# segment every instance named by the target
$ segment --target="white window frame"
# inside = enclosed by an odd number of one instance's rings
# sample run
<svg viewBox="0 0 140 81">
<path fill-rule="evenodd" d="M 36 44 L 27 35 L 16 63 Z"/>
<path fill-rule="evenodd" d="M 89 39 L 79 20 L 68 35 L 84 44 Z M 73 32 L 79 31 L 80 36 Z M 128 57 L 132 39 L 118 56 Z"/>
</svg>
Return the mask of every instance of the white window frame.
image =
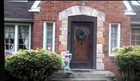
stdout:
<svg viewBox="0 0 140 81">
<path fill-rule="evenodd" d="M 45 24 L 50 23 L 54 24 L 53 25 L 53 35 L 52 39 L 53 37 L 52 44 L 52 52 L 55 52 L 55 22 L 51 21 L 44 21 L 44 25 L 43 38 L 43 48 L 44 50 L 48 50 L 47 46 L 46 48 L 47 44 L 47 38 L 46 40 L 47 36 L 47 31 L 46 28 L 47 30 L 47 25 Z"/>
<path fill-rule="evenodd" d="M 131 39 L 132 29 L 135 28 L 139 28 L 140 30 L 140 26 L 138 25 L 131 25 L 131 29 L 130 34 L 131 32 L 130 37 L 130 45 L 133 45 L 131 43 Z"/>
<path fill-rule="evenodd" d="M 15 51 L 12 53 L 17 53 L 18 51 L 18 25 L 29 25 L 29 50 L 31 50 L 31 24 L 19 23 L 6 23 L 3 25 L 14 25 L 15 29 L 15 40 L 14 38 L 15 42 L 14 40 Z M 5 45 L 4 44 L 4 46 L 5 46 Z"/>
<path fill-rule="evenodd" d="M 119 50 L 120 46 L 120 38 L 121 34 L 120 31 L 121 33 L 120 27 L 120 23 L 109 23 L 109 52 L 109 56 L 115 56 L 115 54 L 112 54 L 111 51 L 113 49 L 110 49 L 111 47 L 111 25 L 119 25 L 117 26 L 118 28 L 117 35 L 118 33 L 117 38 L 117 45 L 118 43 L 117 47 Z"/>
</svg>

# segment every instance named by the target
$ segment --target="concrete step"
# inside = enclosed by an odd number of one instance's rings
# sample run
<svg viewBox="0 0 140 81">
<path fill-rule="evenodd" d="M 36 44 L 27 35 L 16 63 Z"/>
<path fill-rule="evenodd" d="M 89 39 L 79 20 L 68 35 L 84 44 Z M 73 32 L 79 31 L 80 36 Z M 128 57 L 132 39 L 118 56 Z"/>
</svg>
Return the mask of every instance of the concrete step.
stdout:
<svg viewBox="0 0 140 81">
<path fill-rule="evenodd" d="M 114 79 L 104 78 L 51 78 L 51 81 L 114 81 Z"/>
<path fill-rule="evenodd" d="M 91 71 L 85 72 L 87 71 L 83 72 L 85 71 L 81 72 L 74 71 L 73 74 L 66 74 L 64 71 L 60 71 L 52 75 L 51 78 L 52 81 L 113 81 L 114 77 L 115 77 L 114 73 L 113 73 L 109 71 L 97 71 L 93 70 L 95 71 Z"/>
<path fill-rule="evenodd" d="M 96 80 L 89 78 L 83 79 L 85 78 L 78 78 L 74 79 L 68 78 L 52 78 L 51 81 L 106 81 L 108 80 L 104 80 L 98 79 L 100 80 L 96 79 Z"/>
</svg>

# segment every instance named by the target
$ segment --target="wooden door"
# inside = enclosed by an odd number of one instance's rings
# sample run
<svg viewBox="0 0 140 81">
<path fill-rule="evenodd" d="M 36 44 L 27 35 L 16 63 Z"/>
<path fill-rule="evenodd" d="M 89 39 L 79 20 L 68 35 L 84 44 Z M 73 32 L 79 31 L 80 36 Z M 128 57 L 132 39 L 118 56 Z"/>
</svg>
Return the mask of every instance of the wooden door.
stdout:
<svg viewBox="0 0 140 81">
<path fill-rule="evenodd" d="M 93 40 L 92 36 L 93 38 L 93 33 L 92 28 L 93 24 L 88 22 L 73 22 L 72 25 L 72 31 L 71 29 L 72 33 L 71 38 L 71 44 L 73 45 L 71 45 L 73 57 L 72 58 L 71 64 L 73 68 L 83 68 L 90 69 L 92 67 L 93 53 L 92 54 L 93 46 Z"/>
<path fill-rule="evenodd" d="M 83 15 L 80 15 L 76 16 L 69 16 L 68 19 L 68 44 L 67 42 L 68 49 L 72 54 L 72 59 L 70 63 L 70 67 L 73 69 L 96 69 L 96 47 L 97 31 L 97 18 L 95 17 L 87 16 Z"/>
</svg>

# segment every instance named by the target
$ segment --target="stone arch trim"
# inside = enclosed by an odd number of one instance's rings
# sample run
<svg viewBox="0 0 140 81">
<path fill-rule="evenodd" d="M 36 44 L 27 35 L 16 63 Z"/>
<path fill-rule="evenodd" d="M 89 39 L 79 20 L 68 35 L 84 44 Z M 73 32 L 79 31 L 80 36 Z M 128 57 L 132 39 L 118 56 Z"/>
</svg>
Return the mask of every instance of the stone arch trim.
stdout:
<svg viewBox="0 0 140 81">
<path fill-rule="evenodd" d="M 66 9 L 59 13 L 59 21 L 61 22 L 61 26 L 59 27 L 60 29 L 59 28 L 60 32 L 59 39 L 60 42 L 59 47 L 59 52 L 60 50 L 62 57 L 65 52 L 66 50 L 67 52 L 67 39 L 68 23 L 68 16 L 80 15 L 84 15 L 97 17 L 97 45 L 96 49 L 97 47 L 96 54 L 97 54 L 96 57 L 97 55 L 96 62 L 96 69 L 99 70 L 104 70 L 104 65 L 103 60 L 104 56 L 103 51 L 103 46 L 105 41 L 105 37 L 104 39 L 103 34 L 104 30 L 103 23 L 105 20 L 105 14 L 102 12 L 98 11 L 95 9 L 91 7 L 87 6 L 73 6 L 71 7 Z"/>
<path fill-rule="evenodd" d="M 105 14 L 102 12 L 96 10 L 96 9 L 86 6 L 73 6 L 69 8 L 68 8 L 65 10 L 59 13 L 59 21 L 67 21 L 68 16 L 77 15 L 85 15 L 97 17 L 98 21 L 100 21 L 104 22 L 105 20 Z"/>
</svg>

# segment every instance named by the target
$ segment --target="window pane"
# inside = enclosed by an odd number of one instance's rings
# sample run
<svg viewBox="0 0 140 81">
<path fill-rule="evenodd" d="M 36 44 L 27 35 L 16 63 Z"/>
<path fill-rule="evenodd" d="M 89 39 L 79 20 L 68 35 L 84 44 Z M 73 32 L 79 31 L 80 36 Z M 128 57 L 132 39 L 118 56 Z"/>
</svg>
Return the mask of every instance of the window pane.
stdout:
<svg viewBox="0 0 140 81">
<path fill-rule="evenodd" d="M 117 40 L 111 40 L 111 45 L 113 46 L 117 46 Z"/>
<path fill-rule="evenodd" d="M 47 50 L 52 50 L 52 44 L 48 44 L 47 46 Z"/>
<path fill-rule="evenodd" d="M 51 45 L 52 43 L 52 38 L 47 38 L 47 44 Z"/>
<path fill-rule="evenodd" d="M 131 31 L 131 45 L 137 46 L 135 45 L 140 45 L 140 28 L 132 28 Z"/>
<path fill-rule="evenodd" d="M 135 34 L 135 30 L 133 28 L 131 31 L 131 34 Z"/>
<path fill-rule="evenodd" d="M 52 50 L 52 38 L 47 38 L 47 48 L 48 50 Z"/>
<path fill-rule="evenodd" d="M 136 41 L 136 45 L 140 45 L 140 41 Z"/>
<path fill-rule="evenodd" d="M 47 31 L 47 36 L 48 38 L 53 37 L 53 31 Z"/>
<path fill-rule="evenodd" d="M 45 39 L 47 39 L 46 46 L 48 48 L 45 48 L 52 51 L 53 47 L 52 48 L 53 44 L 53 41 L 52 43 L 53 39 L 53 23 L 47 23 L 47 29 L 46 27 L 47 31 L 46 29 L 47 34 L 47 38 Z"/>
<path fill-rule="evenodd" d="M 112 33 L 111 36 L 111 38 L 116 39 L 117 37 L 116 33 Z"/>
<path fill-rule="evenodd" d="M 117 25 L 111 25 L 111 32 L 113 33 L 117 33 Z"/>
<path fill-rule="evenodd" d="M 29 26 L 27 25 L 19 25 L 19 32 L 18 36 L 19 40 L 18 39 L 19 46 L 18 44 L 18 49 L 29 49 Z"/>
<path fill-rule="evenodd" d="M 131 41 L 131 45 L 135 45 L 135 41 Z"/>
<path fill-rule="evenodd" d="M 140 35 L 136 35 L 136 40 L 139 40 L 140 42 Z"/>
<path fill-rule="evenodd" d="M 51 23 L 47 23 L 47 30 L 53 30 L 53 24 Z"/>
<path fill-rule="evenodd" d="M 5 50 L 10 50 L 14 52 L 14 47 L 15 49 L 14 44 L 15 33 L 15 29 L 14 25 L 5 25 L 4 29 L 5 33 L 4 31 L 5 41 Z"/>
<path fill-rule="evenodd" d="M 135 40 L 135 38 L 136 40 L 135 35 L 131 35 L 131 40 Z"/>
<path fill-rule="evenodd" d="M 139 33 L 140 30 L 138 29 L 134 31 L 137 31 L 135 33 L 137 34 L 135 35 L 140 35 L 140 31 Z"/>
<path fill-rule="evenodd" d="M 111 48 L 111 53 L 113 53 L 114 55 L 113 48 L 115 48 L 119 45 L 117 44 L 118 36 L 117 38 L 118 34 L 118 25 L 111 25 L 111 40 L 110 38 L 111 42 L 111 46 L 110 50 Z"/>
</svg>

